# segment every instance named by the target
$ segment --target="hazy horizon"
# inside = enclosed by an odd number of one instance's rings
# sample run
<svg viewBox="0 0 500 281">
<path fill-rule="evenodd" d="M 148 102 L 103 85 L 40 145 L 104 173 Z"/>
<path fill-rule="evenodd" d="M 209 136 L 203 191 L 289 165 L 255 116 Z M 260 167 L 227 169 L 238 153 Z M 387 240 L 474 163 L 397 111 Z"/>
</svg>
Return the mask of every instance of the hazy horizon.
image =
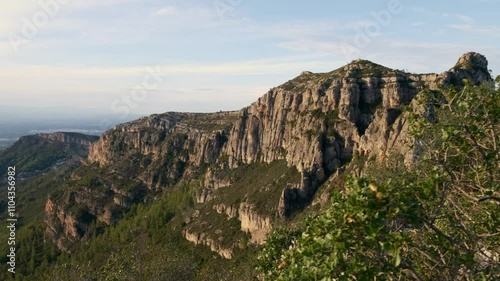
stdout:
<svg viewBox="0 0 500 281">
<path fill-rule="evenodd" d="M 285 1 L 202 1 L 116 0 L 112 1 L 82 0 L 67 1 L 58 0 L 7 2 L 2 4 L 0 31 L 0 110 L 15 119 L 38 118 L 42 115 L 56 118 L 87 117 L 98 115 L 116 118 L 127 118 L 171 111 L 207 112 L 237 110 L 247 106 L 270 89 L 295 77 L 303 71 L 328 72 L 344 65 L 357 58 L 363 58 L 393 68 L 416 73 L 440 73 L 452 67 L 461 55 L 470 51 L 480 52 L 487 57 L 494 75 L 500 72 L 500 26 L 496 20 L 499 2 L 487 0 L 461 1 L 421 1 L 399 0 L 332 3 L 328 1 L 289 2 Z"/>
</svg>

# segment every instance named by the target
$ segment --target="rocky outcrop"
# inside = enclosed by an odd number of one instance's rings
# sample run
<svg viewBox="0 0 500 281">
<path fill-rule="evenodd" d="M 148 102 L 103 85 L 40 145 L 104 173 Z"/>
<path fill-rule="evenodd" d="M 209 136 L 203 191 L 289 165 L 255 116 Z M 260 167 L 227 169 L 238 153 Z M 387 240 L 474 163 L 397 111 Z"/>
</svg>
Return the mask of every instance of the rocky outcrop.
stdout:
<svg viewBox="0 0 500 281">
<path fill-rule="evenodd" d="M 46 142 L 53 143 L 68 144 L 79 145 L 85 147 L 88 149 L 92 143 L 96 142 L 100 138 L 97 136 L 88 135 L 77 133 L 57 132 L 55 133 L 41 133 L 34 135 L 24 136 L 19 139 L 18 143 L 24 144 L 28 144 L 33 145 L 43 143 L 48 143 Z"/>
<path fill-rule="evenodd" d="M 124 159 L 131 159 L 139 155 L 144 156 L 144 160 L 141 164 L 142 169 L 137 177 L 142 179 L 150 189 L 159 190 L 172 185 L 184 176 L 188 176 L 202 164 L 215 163 L 221 154 L 222 149 L 227 139 L 228 129 L 237 116 L 236 111 L 210 114 L 178 113 L 169 113 L 142 118 L 136 121 L 120 125 L 102 135 L 100 140 L 91 146 L 88 159 L 92 163 L 97 163 L 102 167 L 106 167 Z"/>
<path fill-rule="evenodd" d="M 248 242 L 251 244 L 260 245 L 264 243 L 268 234 L 272 229 L 272 222 L 270 218 L 260 215 L 255 206 L 246 202 L 243 202 L 238 205 L 233 205 L 217 204 L 213 205 L 213 210 L 224 217 L 227 222 L 214 224 L 213 221 L 218 218 L 209 212 L 202 214 L 198 211 L 194 212 L 193 215 L 185 220 L 187 225 L 184 230 L 183 234 L 186 239 L 196 245 L 206 245 L 223 257 L 227 259 L 232 259 L 236 248 L 246 247 Z M 234 236 L 236 232 L 240 233 L 242 237 L 249 236 L 245 239 L 241 238 L 239 239 Z M 228 237 L 227 233 L 231 233 L 232 237 Z"/>
<path fill-rule="evenodd" d="M 227 219 L 237 218 L 239 213 L 238 208 L 232 205 L 228 206 L 227 206 L 224 204 L 217 204 L 213 206 L 214 210 L 215 210 L 220 214 L 224 214 L 229 218 Z"/>
<path fill-rule="evenodd" d="M 67 144 L 76 144 L 81 145 L 87 147 L 91 147 L 89 146 L 100 138 L 97 136 L 86 135 L 77 133 L 55 132 L 57 133 L 40 133 L 36 135 L 41 139 L 49 141 Z"/>
<path fill-rule="evenodd" d="M 221 154 L 221 150 L 227 139 L 227 127 L 231 125 L 238 113 L 224 112 L 211 114 L 169 113 L 142 118 L 136 121 L 120 125 L 102 135 L 98 142 L 90 145 L 87 168 L 72 174 L 73 187 L 65 191 L 64 195 L 52 201 L 63 209 L 85 209 L 94 219 L 112 225 L 122 218 L 122 214 L 139 202 L 150 202 L 154 200 L 158 193 L 169 187 L 174 185 L 183 177 L 189 178 L 191 174 L 198 173 L 201 165 L 208 163 L 215 163 Z M 46 221 L 53 220 L 47 224 L 63 223 L 55 216 L 48 215 Z M 82 222 L 81 229 L 83 235 L 71 237 L 77 239 L 83 236 L 90 222 Z M 214 189 L 223 184 L 208 182 L 212 185 L 206 188 Z"/>
<path fill-rule="evenodd" d="M 239 219 L 241 223 L 241 230 L 250 234 L 251 238 L 250 242 L 261 245 L 265 242 L 267 235 L 272 229 L 272 224 L 270 218 L 263 217 L 256 212 L 255 206 L 245 203 L 241 203 L 239 209 Z"/>
<path fill-rule="evenodd" d="M 462 84 L 463 79 L 467 79 L 474 84 L 478 84 L 484 81 L 488 81 L 492 79 L 490 72 L 488 68 L 488 62 L 485 56 L 475 52 L 467 53 L 460 57 L 457 63 L 445 76 L 450 80 L 444 81 L 447 82 L 454 83 L 458 83 Z"/>
<path fill-rule="evenodd" d="M 327 74 L 315 74 L 307 72 L 281 86 L 271 90 L 248 108 L 243 109 L 240 113 L 240 118 L 231 131 L 225 152 L 229 155 L 229 163 L 232 168 L 240 163 L 250 163 L 259 161 L 270 162 L 279 159 L 286 159 L 288 163 L 304 173 L 302 186 L 284 189 L 281 214 L 285 214 L 295 205 L 300 205 L 300 201 L 308 200 L 318 187 L 331 173 L 350 160 L 354 152 L 382 161 L 390 154 L 395 153 L 403 154 L 409 165 L 415 152 L 405 149 L 408 142 L 406 120 L 401 115 L 419 92 L 425 89 L 434 90 L 447 85 L 461 86 L 462 79 L 469 79 L 474 85 L 491 79 L 487 70 L 487 61 L 481 54 L 469 53 L 462 56 L 455 67 L 441 74 L 431 74 L 417 75 L 389 69 L 368 61 L 358 60 L 342 68 Z"/>
<path fill-rule="evenodd" d="M 120 125 L 102 135 L 99 141 L 90 147 L 89 160 L 104 166 L 133 152 L 151 156 L 155 159 L 162 158 L 165 154 L 175 152 L 164 145 L 174 145 L 176 151 L 185 150 L 184 159 L 191 164 L 198 165 L 202 163 L 211 163 L 216 161 L 227 138 L 227 128 L 230 127 L 237 114 L 236 112 L 226 112 L 222 113 L 205 114 L 185 113 L 168 113 L 144 117 L 136 121 Z M 166 142 L 169 138 L 172 142 Z"/>
<path fill-rule="evenodd" d="M 227 259 L 232 259 L 234 254 L 232 249 L 224 248 L 219 245 L 216 241 L 209 237 L 204 233 L 192 233 L 188 230 L 184 230 L 184 237 L 189 241 L 195 244 L 196 245 L 204 245 L 209 247 L 212 251 L 217 253 L 222 257 L 223 257 Z"/>
<path fill-rule="evenodd" d="M 246 202 L 242 202 L 239 206 L 227 206 L 224 204 L 218 204 L 213 207 L 219 214 L 225 214 L 229 219 L 236 218 L 240 221 L 241 227 L 241 231 L 248 233 L 250 236 L 250 242 L 259 245 L 264 243 L 267 235 L 272 229 L 272 223 L 270 218 L 260 215 L 255 206 Z"/>
<path fill-rule="evenodd" d="M 51 198 L 48 198 L 45 207 L 45 222 L 47 226 L 46 231 L 52 235 L 54 241 L 59 248 L 63 250 L 67 250 L 66 247 L 67 242 L 74 242 L 82 238 L 84 233 L 86 229 L 86 224 L 79 220 L 83 217 L 77 217 L 76 215 L 69 212 L 62 207 L 55 204 Z"/>
<path fill-rule="evenodd" d="M 229 186 L 231 185 L 231 181 L 227 179 L 222 179 L 218 177 L 217 176 L 212 169 L 209 169 L 205 175 L 205 178 L 203 184 L 203 188 L 197 193 L 196 198 L 197 203 L 202 204 L 212 199 L 213 197 L 213 193 L 220 188 Z"/>
</svg>

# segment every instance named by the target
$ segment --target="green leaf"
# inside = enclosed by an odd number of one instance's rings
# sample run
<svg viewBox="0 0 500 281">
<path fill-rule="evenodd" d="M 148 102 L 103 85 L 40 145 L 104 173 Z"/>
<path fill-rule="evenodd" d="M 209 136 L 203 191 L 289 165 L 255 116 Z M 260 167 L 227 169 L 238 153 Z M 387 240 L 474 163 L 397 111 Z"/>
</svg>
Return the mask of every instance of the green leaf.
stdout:
<svg viewBox="0 0 500 281">
<path fill-rule="evenodd" d="M 399 250 L 398 250 L 395 256 L 394 261 L 395 266 L 397 267 L 399 266 L 401 262 L 401 258 Z"/>
</svg>

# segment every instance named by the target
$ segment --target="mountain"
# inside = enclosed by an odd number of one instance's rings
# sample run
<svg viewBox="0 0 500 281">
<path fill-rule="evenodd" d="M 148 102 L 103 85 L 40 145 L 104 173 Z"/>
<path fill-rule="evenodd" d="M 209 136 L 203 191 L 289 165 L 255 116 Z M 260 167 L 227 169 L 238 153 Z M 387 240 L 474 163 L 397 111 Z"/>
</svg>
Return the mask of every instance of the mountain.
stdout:
<svg viewBox="0 0 500 281">
<path fill-rule="evenodd" d="M 476 53 L 468 53 L 461 57 L 455 67 L 441 74 L 412 74 L 390 69 L 366 60 L 357 60 L 346 66 L 329 73 L 317 74 L 306 72 L 282 85 L 272 89 L 254 103 L 240 111 L 207 114 L 169 113 L 154 115 L 118 126 L 102 135 L 99 141 L 90 146 L 88 168 L 97 171 L 88 185 L 79 184 L 58 197 L 49 197 L 46 207 L 46 220 L 50 230 L 63 249 L 61 239 L 71 244 L 79 241 L 85 234 L 90 223 L 96 220 L 109 225 L 115 223 L 137 202 L 152 202 L 157 194 L 186 181 L 194 193 L 201 212 L 195 212 L 184 229 L 185 237 L 196 244 L 205 244 L 226 258 L 231 258 L 237 243 L 222 245 L 215 241 L 224 240 L 224 230 L 212 232 L 208 229 L 216 216 L 218 220 L 236 219 L 240 233 L 248 233 L 250 243 L 261 244 L 276 219 L 287 216 L 310 202 L 319 186 L 351 160 L 354 154 L 366 155 L 367 159 L 377 162 L 392 154 L 401 154 L 407 164 L 412 164 L 416 151 L 405 148 L 408 142 L 405 107 L 417 107 L 412 102 L 416 95 L 424 89 L 434 90 L 451 85 L 460 86 L 464 78 L 475 84 L 491 80 L 485 57 Z M 256 178 L 241 186 L 246 174 L 268 173 L 273 176 L 265 179 Z M 88 219 L 83 221 L 67 210 L 76 206 L 84 210 L 80 216 Z M 80 174 L 77 170 L 72 178 L 79 179 L 89 175 L 86 171 Z M 65 230 L 61 234 L 56 231 L 60 226 Z"/>
<path fill-rule="evenodd" d="M 6 172 L 8 166 L 16 166 L 17 193 L 15 194 L 21 198 L 17 203 L 18 210 L 29 222 L 32 218 L 32 213 L 39 217 L 43 212 L 43 206 L 45 197 L 56 188 L 64 178 L 65 174 L 70 172 L 80 165 L 88 155 L 88 151 L 91 143 L 97 141 L 99 137 L 74 133 L 69 133 L 60 132 L 51 134 L 42 134 L 26 136 L 22 137 L 6 150 L 0 151 L 0 171 Z M 0 218 L 5 218 L 7 206 L 7 202 L 3 197 L 0 201 Z M 3 174 L 2 179 L 2 183 L 7 183 Z M 39 208 L 34 206 L 42 206 Z"/>
<path fill-rule="evenodd" d="M 50 168 L 61 164 L 75 156 L 78 157 L 86 158 L 88 154 L 88 150 L 92 142 L 98 141 L 99 137 L 75 133 L 69 133 L 60 132 L 49 134 L 40 134 L 22 137 L 10 147 L 4 150 L 0 151 L 0 171 L 7 171 L 7 166 L 11 165 L 15 165 L 18 173 L 18 177 L 22 179 L 34 175 L 38 174 Z"/>
<path fill-rule="evenodd" d="M 64 181 L 46 198 L 44 218 L 46 233 L 62 253 L 59 262 L 43 277 L 54 279 L 63 273 L 68 280 L 79 280 L 76 274 L 90 278 L 98 268 L 102 277 L 120 279 L 148 278 L 155 280 L 246 280 L 255 273 L 249 261 L 272 230 L 278 226 L 292 224 L 312 206 L 320 207 L 328 201 L 328 186 L 343 179 L 347 173 L 362 174 L 361 166 L 376 166 L 390 159 L 398 159 L 410 168 L 422 154 L 420 144 L 410 133 L 409 120 L 414 112 L 429 120 L 434 118 L 435 103 L 422 104 L 416 101 L 419 95 L 448 87 L 463 88 L 465 79 L 475 85 L 492 81 L 486 58 L 479 53 L 467 53 L 448 71 L 438 74 L 414 74 L 388 68 L 366 60 L 358 60 L 328 73 L 305 72 L 280 86 L 271 89 L 254 103 L 238 111 L 213 113 L 181 113 L 171 112 L 153 115 L 120 125 L 104 133 L 97 141 L 80 136 L 66 134 L 23 138 L 13 146 L 14 152 L 24 145 L 34 150 L 26 151 L 26 155 L 38 155 L 34 148 L 41 144 L 62 143 L 81 146 L 82 157 L 88 147 L 88 156 L 82 165 L 68 172 Z M 27 170 L 46 169 L 60 159 L 59 150 L 33 164 L 19 159 L 23 156 L 13 153 L 0 159 L 14 159 Z M 158 265 L 167 259 L 171 269 Z M 84 270 L 77 262 L 89 262 Z M 71 257 L 74 266 L 67 266 Z M 155 254 L 146 255 L 145 249 Z"/>
</svg>

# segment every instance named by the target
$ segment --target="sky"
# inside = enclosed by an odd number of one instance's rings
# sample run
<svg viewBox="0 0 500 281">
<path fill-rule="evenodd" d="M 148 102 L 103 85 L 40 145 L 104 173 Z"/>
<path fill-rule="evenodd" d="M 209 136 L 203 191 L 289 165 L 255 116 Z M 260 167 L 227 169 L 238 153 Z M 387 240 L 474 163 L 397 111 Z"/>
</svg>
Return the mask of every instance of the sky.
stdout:
<svg viewBox="0 0 500 281">
<path fill-rule="evenodd" d="M 417 73 L 440 73 L 451 68 L 462 54 L 473 50 L 486 56 L 494 75 L 500 74 L 500 0 L 375 0 L 355 1 L 210 0 L 0 0 L 0 113 L 11 118 L 36 118 L 41 115 L 62 118 L 97 115 L 126 119 L 132 116 L 173 111 L 207 112 L 223 110 L 238 110 L 248 105 L 273 87 L 280 85 L 304 71 L 325 72 L 338 68 L 357 58 L 367 59 L 389 67 Z"/>
</svg>

